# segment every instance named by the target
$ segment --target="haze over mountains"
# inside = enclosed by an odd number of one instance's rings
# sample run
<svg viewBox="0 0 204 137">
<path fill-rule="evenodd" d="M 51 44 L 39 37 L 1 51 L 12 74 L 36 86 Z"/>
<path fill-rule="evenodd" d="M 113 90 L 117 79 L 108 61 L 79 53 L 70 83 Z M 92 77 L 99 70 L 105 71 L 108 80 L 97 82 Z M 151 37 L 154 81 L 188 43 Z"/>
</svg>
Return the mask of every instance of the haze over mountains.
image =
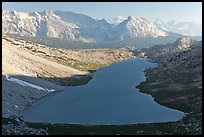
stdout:
<svg viewBox="0 0 204 137">
<path fill-rule="evenodd" d="M 131 46 L 139 48 L 152 46 L 156 44 L 164 44 L 176 41 L 176 39 L 182 37 L 182 35 L 170 32 L 165 30 L 144 18 L 136 18 L 130 15 L 126 20 L 122 21 L 117 25 L 111 24 L 104 19 L 98 20 L 92 18 L 86 15 L 65 11 L 48 11 L 28 13 L 12 11 L 8 11 L 2 10 L 2 32 L 5 34 L 12 34 L 23 37 L 25 39 L 34 40 L 31 38 L 35 38 L 35 42 L 38 42 L 56 47 L 60 47 L 62 45 L 67 48 L 72 46 L 77 48 L 80 47 L 106 47 L 113 48 L 118 47 Z"/>
</svg>

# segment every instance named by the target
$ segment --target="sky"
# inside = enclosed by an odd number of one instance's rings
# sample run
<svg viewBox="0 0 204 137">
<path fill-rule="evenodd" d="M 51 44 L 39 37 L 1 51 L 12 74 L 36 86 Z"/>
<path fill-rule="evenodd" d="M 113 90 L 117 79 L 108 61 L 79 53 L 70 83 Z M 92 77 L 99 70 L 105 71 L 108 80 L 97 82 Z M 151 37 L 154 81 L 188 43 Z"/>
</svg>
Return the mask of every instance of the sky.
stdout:
<svg viewBox="0 0 204 137">
<path fill-rule="evenodd" d="M 113 18 L 117 16 L 129 17 L 127 16 L 143 17 L 151 21 L 155 21 L 158 18 L 166 22 L 171 20 L 182 21 L 191 21 L 197 23 L 202 23 L 202 2 L 2 2 L 2 6 L 3 10 L 27 12 L 35 12 L 33 11 L 41 12 L 45 10 L 55 10 L 72 11 L 72 12 L 84 14 L 96 19 L 99 19 L 106 18 L 104 19 Z"/>
</svg>

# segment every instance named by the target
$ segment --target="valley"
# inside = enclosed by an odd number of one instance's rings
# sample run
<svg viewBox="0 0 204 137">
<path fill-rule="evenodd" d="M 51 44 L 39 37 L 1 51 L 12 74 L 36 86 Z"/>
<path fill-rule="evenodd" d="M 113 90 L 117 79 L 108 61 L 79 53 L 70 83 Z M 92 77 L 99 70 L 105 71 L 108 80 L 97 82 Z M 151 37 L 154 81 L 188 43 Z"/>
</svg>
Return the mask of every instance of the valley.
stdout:
<svg viewBox="0 0 204 137">
<path fill-rule="evenodd" d="M 89 127 L 80 125 L 60 124 L 45 124 L 25 122 L 14 122 L 19 126 L 26 125 L 27 128 L 41 129 L 39 134 L 44 134 L 47 132 L 50 134 L 79 134 L 78 128 L 83 129 L 83 132 L 79 132 L 82 134 L 145 134 L 200 134 L 202 131 L 202 114 L 201 109 L 202 105 L 202 101 L 200 97 L 202 92 L 202 86 L 201 57 L 201 42 L 186 38 L 178 40 L 172 44 L 172 49 L 170 45 L 166 46 L 161 46 L 159 54 L 155 54 L 154 47 L 151 49 L 143 49 L 138 51 L 126 52 L 129 53 L 123 55 L 132 55 L 127 57 L 122 58 L 125 59 L 130 58 L 134 56 L 138 57 L 142 53 L 153 61 L 158 63 L 158 67 L 153 69 L 149 69 L 145 70 L 145 72 L 147 79 L 136 87 L 142 92 L 147 93 L 153 96 L 157 102 L 163 105 L 183 111 L 187 114 L 185 118 L 177 122 L 173 122 L 153 124 L 142 124 L 122 126 L 96 126 L 91 126 Z M 90 69 L 80 70 L 80 72 L 85 72 L 86 75 Z M 9 118 L 3 118 L 6 123 L 12 120 Z M 48 93 L 44 93 L 44 95 L 39 95 L 36 99 L 40 97 L 44 96 Z M 118 54 L 118 61 L 122 56 Z M 184 62 L 187 58 L 190 62 Z M 114 131 L 109 132 L 113 127 Z M 29 52 L 34 52 L 31 50 L 26 50 Z M 37 54 L 36 49 L 33 54 Z M 41 57 L 44 57 L 44 55 L 37 55 Z M 23 89 L 21 86 L 17 89 Z M 34 47 L 33 49 L 38 48 L 38 46 Z M 5 126 L 5 130 L 9 128 Z M 29 129 L 25 129 L 24 128 L 25 132 Z M 15 40 L 13 40 L 13 45 L 14 44 Z M 181 48 L 182 45 L 185 48 Z M 149 130 L 153 128 L 155 130 Z M 30 48 L 24 48 L 27 49 L 32 49 Z M 57 60 L 55 56 L 54 59 Z M 103 66 L 103 63 L 100 65 Z M 49 51 L 49 47 L 47 50 Z M 194 63 L 194 67 L 192 66 Z M 171 52 L 167 51 L 170 50 Z"/>
<path fill-rule="evenodd" d="M 146 6 L 141 6 L 143 11 L 151 11 L 151 17 L 144 13 L 140 15 L 140 8 L 136 8 L 139 3 L 133 3 L 128 6 L 127 15 L 122 9 L 121 16 L 114 6 L 120 3 L 115 3 L 111 9 L 107 8 L 103 13 L 103 17 L 96 12 L 101 12 L 100 8 L 93 10 L 98 15 L 77 12 L 80 8 L 75 8 L 74 12 L 67 10 L 72 3 L 62 5 L 55 3 L 54 7 L 59 6 L 62 10 L 47 8 L 51 10 L 32 11 L 33 5 L 40 3 L 34 2 L 31 9 L 25 10 L 18 9 L 18 4 L 14 2 L 12 3 L 17 6 L 13 9 L 4 6 L 2 10 L 2 134 L 5 135 L 202 135 L 202 23 L 199 23 L 198 13 L 191 16 L 191 7 L 193 7 L 193 3 L 189 6 L 183 3 L 180 8 L 175 9 L 179 4 L 167 5 L 168 8 L 159 12 L 161 7 L 152 4 L 148 10 Z M 177 13 L 172 16 L 168 10 L 170 8 Z M 109 10 L 118 17 L 114 17 L 108 12 Z M 128 8 L 134 5 L 134 10 Z M 64 12 L 63 6 L 68 6 Z M 190 8 L 184 10 L 185 6 Z M 180 12 L 185 10 L 185 14 Z M 4 5 L 10 5 L 5 2 Z"/>
</svg>

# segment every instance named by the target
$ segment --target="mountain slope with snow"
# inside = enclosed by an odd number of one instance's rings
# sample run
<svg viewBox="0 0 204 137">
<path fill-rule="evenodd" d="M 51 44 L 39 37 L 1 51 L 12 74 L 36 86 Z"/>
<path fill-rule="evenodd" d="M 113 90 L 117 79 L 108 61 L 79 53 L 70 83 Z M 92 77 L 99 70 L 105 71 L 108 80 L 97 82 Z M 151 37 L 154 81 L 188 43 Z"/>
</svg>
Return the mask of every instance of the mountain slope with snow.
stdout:
<svg viewBox="0 0 204 137">
<path fill-rule="evenodd" d="M 109 24 L 117 25 L 124 21 L 126 18 L 125 18 L 121 16 L 118 16 L 114 18 L 107 19 L 107 22 L 111 23 Z"/>
<path fill-rule="evenodd" d="M 149 21 L 144 18 L 136 18 L 132 16 L 129 16 L 129 17 L 118 25 L 115 29 L 115 34 L 119 34 L 118 35 L 121 39 L 128 38 L 146 37 L 164 37 L 168 35 L 167 32 L 155 26 Z"/>
<path fill-rule="evenodd" d="M 191 22 L 178 22 L 173 20 L 168 22 L 161 21 L 159 18 L 154 22 L 154 25 L 164 30 L 180 34 L 188 36 L 202 36 L 202 24 L 198 24 Z"/>
<path fill-rule="evenodd" d="M 2 10 L 2 30 L 3 34 L 12 35 L 16 36 L 21 37 L 26 40 L 31 39 L 35 42 L 53 46 L 54 47 L 63 47 L 70 48 L 68 47 L 87 48 L 101 47 L 112 48 L 129 46 L 140 47 L 147 47 L 152 46 L 156 44 L 165 44 L 174 41 L 182 36 L 177 34 L 172 33 L 155 26 L 153 23 L 144 18 L 137 18 L 130 16 L 126 19 L 119 17 L 120 23 L 117 25 L 112 24 L 104 19 L 98 20 L 90 17 L 86 15 L 65 11 L 48 11 L 28 13 L 12 11 L 8 11 Z"/>
<path fill-rule="evenodd" d="M 66 38 L 72 40 L 77 38 L 80 36 L 77 34 L 81 33 L 76 29 L 80 27 L 75 24 L 68 22 L 63 21 L 57 16 L 51 12 L 45 11 L 41 13 L 36 12 L 32 13 L 27 13 L 12 11 L 2 11 L 2 32 L 5 33 L 17 34 L 23 36 L 38 36 L 40 37 L 45 36 L 57 38 Z"/>
</svg>

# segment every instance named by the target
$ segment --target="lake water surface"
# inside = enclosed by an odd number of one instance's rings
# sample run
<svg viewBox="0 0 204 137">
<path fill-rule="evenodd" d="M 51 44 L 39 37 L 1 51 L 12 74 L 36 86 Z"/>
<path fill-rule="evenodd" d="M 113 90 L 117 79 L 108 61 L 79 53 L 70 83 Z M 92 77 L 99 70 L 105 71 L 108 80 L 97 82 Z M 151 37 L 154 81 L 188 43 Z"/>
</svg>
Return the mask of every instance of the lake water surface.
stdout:
<svg viewBox="0 0 204 137">
<path fill-rule="evenodd" d="M 22 116 L 25 121 L 35 122 L 56 123 L 63 123 L 86 124 L 130 124 L 149 123 L 168 122 L 180 120 L 184 116 L 183 112 L 160 105 L 154 101 L 153 97 L 149 95 L 140 92 L 135 86 L 145 80 L 144 69 L 157 66 L 146 59 L 140 58 L 136 58 L 120 62 L 114 63 L 107 67 L 101 68 L 94 73 L 93 78 L 88 84 L 80 86 L 74 87 L 69 87 L 65 90 L 61 92 L 56 92 L 49 95 L 41 99 L 35 103 L 25 111 L 23 112 Z"/>
</svg>

